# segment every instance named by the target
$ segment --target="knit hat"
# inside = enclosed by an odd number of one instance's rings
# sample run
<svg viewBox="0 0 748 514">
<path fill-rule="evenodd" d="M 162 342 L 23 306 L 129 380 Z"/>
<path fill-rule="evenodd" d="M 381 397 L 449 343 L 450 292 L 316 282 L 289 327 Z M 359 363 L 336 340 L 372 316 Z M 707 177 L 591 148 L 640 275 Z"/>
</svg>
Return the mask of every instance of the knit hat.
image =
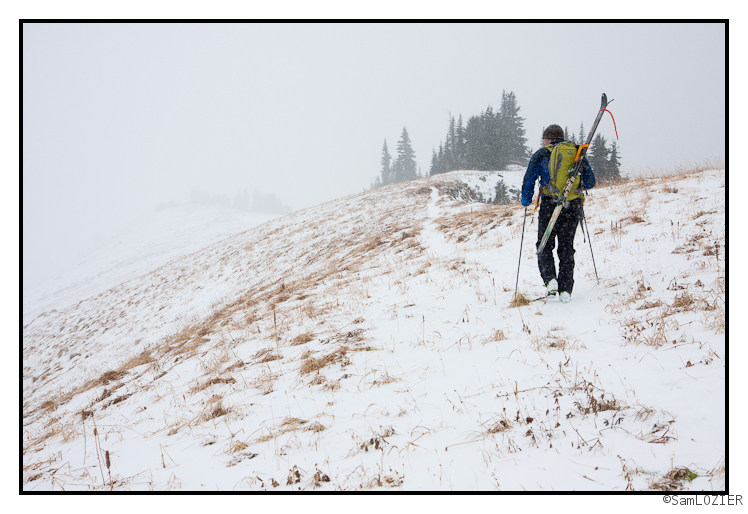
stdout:
<svg viewBox="0 0 748 514">
<path fill-rule="evenodd" d="M 543 132 L 543 139 L 548 139 L 552 140 L 564 139 L 564 130 L 560 126 L 556 124 L 552 124 L 546 128 Z"/>
</svg>

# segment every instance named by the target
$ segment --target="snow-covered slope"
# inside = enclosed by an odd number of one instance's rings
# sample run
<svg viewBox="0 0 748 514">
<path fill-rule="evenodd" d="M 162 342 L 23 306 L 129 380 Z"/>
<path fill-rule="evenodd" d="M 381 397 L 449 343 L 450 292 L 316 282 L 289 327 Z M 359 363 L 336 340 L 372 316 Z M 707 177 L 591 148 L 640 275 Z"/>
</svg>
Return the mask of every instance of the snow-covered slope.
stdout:
<svg viewBox="0 0 748 514">
<path fill-rule="evenodd" d="M 279 215 L 236 211 L 214 206 L 187 205 L 166 208 L 135 220 L 76 266 L 60 274 L 52 280 L 33 284 L 23 284 L 23 321 L 24 325 L 45 312 L 65 308 L 93 295 L 149 272 L 173 259 L 199 250 L 210 244 L 278 217 Z"/>
<path fill-rule="evenodd" d="M 512 308 L 524 211 L 519 205 L 495 206 L 462 202 L 464 185 L 495 184 L 497 173 L 458 172 L 361 193 L 279 218 L 210 246 L 57 312 L 49 312 L 24 326 L 24 489 L 213 490 L 401 488 L 407 490 L 633 490 L 659 488 L 725 490 L 725 170 L 700 170 L 683 176 L 642 180 L 592 191 L 585 206 L 600 283 L 596 279 L 588 244 L 578 232 L 576 282 L 571 304 L 542 300 Z M 519 291 L 534 298 L 541 290 L 533 246 L 538 220 L 528 218 L 519 274 Z"/>
</svg>

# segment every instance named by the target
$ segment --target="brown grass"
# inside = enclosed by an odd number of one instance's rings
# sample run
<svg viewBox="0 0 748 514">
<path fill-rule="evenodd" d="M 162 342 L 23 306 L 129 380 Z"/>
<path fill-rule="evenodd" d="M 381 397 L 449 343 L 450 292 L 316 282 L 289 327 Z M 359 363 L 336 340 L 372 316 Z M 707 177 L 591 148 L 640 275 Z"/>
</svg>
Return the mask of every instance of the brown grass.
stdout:
<svg viewBox="0 0 748 514">
<path fill-rule="evenodd" d="M 222 398 L 215 396 L 208 401 L 208 409 L 202 418 L 202 421 L 207 421 L 223 416 L 227 415 L 231 409 L 223 406 L 222 402 Z"/>
<path fill-rule="evenodd" d="M 487 434 L 494 434 L 503 432 L 511 429 L 512 425 L 509 419 L 502 415 L 502 418 L 491 425 L 486 431 Z"/>
<path fill-rule="evenodd" d="M 671 178 L 692 174 L 696 174 L 715 169 L 725 169 L 724 159 L 713 157 L 701 161 L 688 163 L 683 164 L 666 168 L 646 168 L 638 171 L 639 176 L 630 182 L 649 180 L 658 180 L 662 182 L 670 182 Z"/>
<path fill-rule="evenodd" d="M 300 374 L 305 375 L 316 372 L 325 367 L 338 362 L 344 363 L 349 362 L 346 355 L 350 348 L 346 346 L 341 346 L 339 349 L 329 354 L 319 358 L 315 358 L 308 356 L 302 363 L 299 369 Z"/>
<path fill-rule="evenodd" d="M 549 333 L 545 337 L 533 337 L 532 344 L 535 350 L 542 351 L 545 349 L 552 350 L 572 350 L 586 347 L 577 340 L 571 341 L 571 342 L 559 336 Z"/>
<path fill-rule="evenodd" d="M 132 369 L 143 365 L 152 363 L 155 359 L 152 355 L 153 349 L 146 349 L 139 354 L 131 358 L 124 363 L 119 369 L 121 371 L 128 371 Z"/>
<path fill-rule="evenodd" d="M 516 210 L 516 206 L 499 206 L 488 204 L 476 204 L 471 206 L 471 209 L 468 211 L 437 219 L 436 222 L 438 229 L 450 238 L 456 238 L 458 242 L 466 241 L 470 235 L 476 232 L 476 227 L 486 227 L 478 232 L 479 236 L 483 235 L 489 231 L 502 223 L 511 224 L 512 217 Z"/>
<path fill-rule="evenodd" d="M 245 442 L 237 440 L 229 444 L 228 448 L 226 449 L 227 453 L 234 453 L 245 450 L 248 446 Z"/>
<path fill-rule="evenodd" d="M 124 377 L 128 372 L 125 370 L 110 370 L 105 372 L 101 375 L 95 379 L 89 381 L 85 383 L 81 390 L 78 391 L 77 394 L 87 391 L 95 387 L 108 385 L 110 382 L 117 381 Z"/>
<path fill-rule="evenodd" d="M 508 339 L 506 335 L 502 329 L 492 329 L 491 334 L 485 338 L 485 340 L 481 343 L 484 345 L 490 342 L 496 342 Z"/>
<path fill-rule="evenodd" d="M 53 411 L 57 409 L 59 405 L 57 401 L 58 400 L 53 399 L 52 400 L 48 400 L 44 402 L 40 405 L 39 409 L 45 412 L 48 412 Z"/>
<path fill-rule="evenodd" d="M 620 226 L 624 226 L 632 224 L 640 223 L 644 223 L 646 220 L 637 214 L 634 214 L 623 218 L 619 220 Z"/>
<path fill-rule="evenodd" d="M 682 310 L 688 310 L 695 302 L 692 295 L 685 291 L 684 292 L 676 296 L 671 306 L 675 309 Z"/>
<path fill-rule="evenodd" d="M 336 380 L 331 380 L 326 382 L 324 386 L 323 385 L 322 390 L 329 391 L 335 391 L 340 389 L 341 387 L 340 382 Z"/>
<path fill-rule="evenodd" d="M 372 382 L 372 386 L 378 387 L 387 384 L 396 382 L 400 380 L 399 378 L 393 377 L 387 372 L 381 374 L 377 379 Z"/>
<path fill-rule="evenodd" d="M 579 403 L 575 403 L 580 412 L 585 415 L 591 413 L 598 414 L 596 413 L 612 410 L 619 411 L 622 407 L 615 398 L 607 399 L 607 400 L 602 397 L 598 400 L 588 393 L 588 398 L 587 405 L 582 405 Z"/>
<path fill-rule="evenodd" d="M 646 310 L 658 307 L 662 307 L 663 303 L 660 299 L 656 299 L 652 301 L 646 301 L 641 305 L 636 309 L 638 310 Z"/>
<path fill-rule="evenodd" d="M 193 394 L 205 390 L 205 389 L 214 385 L 223 383 L 226 384 L 232 384 L 236 382 L 235 378 L 230 377 L 226 378 L 217 377 L 195 386 L 189 391 Z"/>
<path fill-rule="evenodd" d="M 508 307 L 513 308 L 529 305 L 532 301 L 525 296 L 525 295 L 521 293 L 517 293 L 510 303 Z"/>
<path fill-rule="evenodd" d="M 715 333 L 725 333 L 726 328 L 726 324 L 725 315 L 724 309 L 723 309 L 713 314 L 707 314 L 702 318 L 701 322 L 705 328 L 715 330 Z"/>
<path fill-rule="evenodd" d="M 310 332 L 306 332 L 299 335 L 292 339 L 292 343 L 291 346 L 293 346 L 305 344 L 313 340 L 316 335 Z"/>
<path fill-rule="evenodd" d="M 327 427 L 318 422 L 314 422 L 305 427 L 304 427 L 303 431 L 306 431 L 316 433 L 324 431 Z"/>
<path fill-rule="evenodd" d="M 120 403 L 130 397 L 135 393 L 128 393 L 130 394 L 125 394 L 117 397 L 102 406 L 102 409 L 105 409 L 109 407 L 109 406 L 116 405 Z"/>
<path fill-rule="evenodd" d="M 276 351 L 272 349 L 264 349 L 255 353 L 253 357 L 256 361 L 256 363 L 263 363 L 270 362 L 276 360 L 282 359 L 284 357 Z"/>
<path fill-rule="evenodd" d="M 696 214 L 691 218 L 694 220 L 695 220 L 705 215 L 715 214 L 718 211 L 714 210 L 716 211 L 701 211 Z"/>
</svg>

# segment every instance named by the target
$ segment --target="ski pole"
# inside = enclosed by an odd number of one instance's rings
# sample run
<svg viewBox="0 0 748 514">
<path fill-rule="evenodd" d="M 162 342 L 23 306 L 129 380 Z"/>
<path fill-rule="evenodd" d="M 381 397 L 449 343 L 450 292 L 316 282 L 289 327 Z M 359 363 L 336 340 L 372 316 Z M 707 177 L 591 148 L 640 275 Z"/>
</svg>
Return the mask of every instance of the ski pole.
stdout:
<svg viewBox="0 0 748 514">
<path fill-rule="evenodd" d="M 592 252 L 591 238 L 589 234 L 588 224 L 586 221 L 586 217 L 584 213 L 584 209 L 582 207 L 582 211 L 583 217 L 582 219 L 586 228 L 587 234 L 587 239 L 588 239 L 592 257 L 597 283 L 599 286 L 599 277 L 596 268 L 596 267 L 593 250 Z M 584 234 L 584 229 L 583 232 Z"/>
<path fill-rule="evenodd" d="M 521 262 L 521 255 L 525 228 L 525 224 L 527 211 L 527 207 L 525 207 L 524 215 L 523 220 L 523 224 L 521 240 L 521 245 L 520 247 L 519 258 L 517 276 L 515 287 L 515 298 L 517 298 L 519 273 Z"/>
</svg>

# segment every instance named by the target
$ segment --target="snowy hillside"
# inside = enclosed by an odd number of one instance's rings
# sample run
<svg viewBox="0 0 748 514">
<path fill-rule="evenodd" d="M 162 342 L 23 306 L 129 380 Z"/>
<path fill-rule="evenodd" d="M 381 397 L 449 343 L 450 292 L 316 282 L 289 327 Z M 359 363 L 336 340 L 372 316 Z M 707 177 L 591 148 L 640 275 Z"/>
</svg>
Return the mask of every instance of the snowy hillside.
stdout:
<svg viewBox="0 0 748 514">
<path fill-rule="evenodd" d="M 464 202 L 473 195 L 467 187 L 494 189 L 497 173 L 457 172 L 364 192 L 279 218 L 216 243 L 69 306 L 37 317 L 23 329 L 23 486 L 25 490 L 346 490 L 395 488 L 405 490 L 725 490 L 725 171 L 696 170 L 676 177 L 645 179 L 591 191 L 585 206 L 600 283 L 596 281 L 588 243 L 578 231 L 575 291 L 568 305 L 549 298 L 512 308 L 524 209 L 518 205 L 498 206 Z M 519 280 L 521 293 L 535 299 L 541 290 L 534 249 L 538 219 L 527 217 Z M 502 173 L 508 188 L 519 185 L 521 170 Z"/>
<path fill-rule="evenodd" d="M 41 283 L 23 285 L 23 321 L 24 325 L 46 311 L 68 307 L 86 298 L 151 271 L 173 259 L 197 251 L 210 244 L 278 217 L 279 215 L 237 211 L 213 206 L 197 205 L 186 205 L 167 208 L 137 219 L 112 237 L 99 248 L 76 266 L 60 274 L 53 280 Z"/>
</svg>

